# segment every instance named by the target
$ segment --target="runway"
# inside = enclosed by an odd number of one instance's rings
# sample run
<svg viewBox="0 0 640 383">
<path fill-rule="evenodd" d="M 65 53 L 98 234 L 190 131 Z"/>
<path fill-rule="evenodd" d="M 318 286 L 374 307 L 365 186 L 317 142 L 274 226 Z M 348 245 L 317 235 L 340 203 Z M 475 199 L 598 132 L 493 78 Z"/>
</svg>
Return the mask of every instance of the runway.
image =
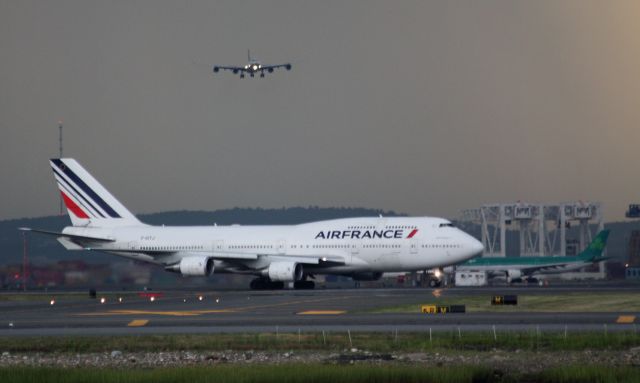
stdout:
<svg viewBox="0 0 640 383">
<path fill-rule="evenodd" d="M 406 332 L 454 331 L 459 328 L 463 331 L 492 331 L 494 326 L 497 331 L 533 330 L 606 331 L 635 330 L 639 312 L 477 312 L 438 314 L 423 314 L 418 311 L 422 304 L 462 296 L 486 295 L 488 300 L 494 294 L 559 294 L 577 290 L 572 288 L 478 289 L 454 289 L 435 290 L 439 298 L 435 299 L 433 289 L 363 289 L 299 291 L 291 290 L 260 292 L 253 291 L 165 292 L 153 301 L 149 298 L 131 294 L 123 295 L 123 301 L 119 303 L 116 293 L 110 293 L 105 303 L 87 297 L 58 298 L 53 306 L 47 301 L 15 302 L 0 302 L 0 336 L 120 335 L 131 334 L 158 334 L 308 332 L 328 331 L 377 332 L 401 331 Z M 380 309 L 401 305 L 415 305 L 416 313 L 378 313 Z M 640 300 L 640 290 L 635 286 L 626 291 L 637 292 Z M 604 291 L 601 286 L 592 291 Z"/>
</svg>

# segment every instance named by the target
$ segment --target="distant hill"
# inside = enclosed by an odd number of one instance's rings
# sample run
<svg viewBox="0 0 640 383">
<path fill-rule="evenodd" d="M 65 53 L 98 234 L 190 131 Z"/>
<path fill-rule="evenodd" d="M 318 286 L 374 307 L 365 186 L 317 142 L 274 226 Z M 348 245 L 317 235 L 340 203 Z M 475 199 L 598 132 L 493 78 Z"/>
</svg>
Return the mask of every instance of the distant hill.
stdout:
<svg viewBox="0 0 640 383">
<path fill-rule="evenodd" d="M 235 224 L 248 225 L 297 224 L 312 221 L 351 217 L 392 216 L 403 216 L 403 214 L 375 209 L 342 207 L 338 208 L 325 208 L 313 207 L 296 207 L 276 209 L 248 208 L 238 208 L 210 211 L 177 211 L 138 215 L 139 219 L 144 222 L 155 225 L 226 225 Z M 54 216 L 8 220 L 0 221 L 0 265 L 17 264 L 22 263 L 23 245 L 22 233 L 16 229 L 20 227 L 27 227 L 58 231 L 71 224 L 66 214 L 62 216 Z M 43 264 L 56 262 L 62 260 L 82 259 L 87 262 L 94 263 L 107 263 L 121 258 L 115 257 L 97 252 L 74 252 L 65 250 L 53 237 L 30 233 L 28 242 L 30 261 L 35 264 Z"/>
</svg>

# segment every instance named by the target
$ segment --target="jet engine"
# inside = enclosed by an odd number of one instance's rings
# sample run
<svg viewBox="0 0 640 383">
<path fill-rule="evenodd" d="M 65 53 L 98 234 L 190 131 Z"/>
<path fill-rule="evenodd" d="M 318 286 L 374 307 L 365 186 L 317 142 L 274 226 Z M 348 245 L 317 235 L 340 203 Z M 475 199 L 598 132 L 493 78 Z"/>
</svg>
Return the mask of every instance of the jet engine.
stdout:
<svg viewBox="0 0 640 383">
<path fill-rule="evenodd" d="M 292 262 L 271 262 L 268 268 L 262 273 L 266 276 L 272 281 L 290 282 L 297 281 L 301 280 L 303 276 L 303 269 L 302 265 Z"/>
<path fill-rule="evenodd" d="M 180 262 L 166 267 L 166 271 L 178 272 L 186 276 L 208 276 L 213 274 L 214 270 L 214 259 L 204 256 L 189 256 L 181 259 Z"/>
<path fill-rule="evenodd" d="M 383 274 L 382 272 L 363 272 L 359 273 L 356 273 L 348 275 L 355 281 L 375 281 L 381 278 Z"/>
<path fill-rule="evenodd" d="M 508 283 L 509 282 L 513 281 L 522 277 L 522 274 L 520 270 L 508 270 L 506 273 Z"/>
</svg>

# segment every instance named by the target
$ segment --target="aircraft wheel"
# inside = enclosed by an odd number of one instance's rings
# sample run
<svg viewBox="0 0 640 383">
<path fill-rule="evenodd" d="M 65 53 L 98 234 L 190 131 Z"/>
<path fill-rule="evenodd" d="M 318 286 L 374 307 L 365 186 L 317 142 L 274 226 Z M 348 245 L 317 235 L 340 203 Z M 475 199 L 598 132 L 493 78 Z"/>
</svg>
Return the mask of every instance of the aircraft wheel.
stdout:
<svg viewBox="0 0 640 383">
<path fill-rule="evenodd" d="M 267 282 L 264 278 L 255 278 L 257 279 L 253 279 L 250 283 L 250 288 L 253 290 L 265 290 L 267 287 L 268 280 Z"/>
<path fill-rule="evenodd" d="M 315 287 L 315 283 L 312 281 L 298 281 L 294 282 L 294 288 L 297 289 L 303 289 L 307 290 L 314 289 Z"/>
<path fill-rule="evenodd" d="M 278 281 L 272 281 L 267 278 L 254 278 L 250 284 L 250 288 L 254 290 L 276 290 L 283 289 L 285 285 L 284 282 Z"/>
<path fill-rule="evenodd" d="M 280 281 L 281 282 L 269 282 L 269 289 L 272 290 L 277 290 L 284 289 L 285 283 Z"/>
</svg>

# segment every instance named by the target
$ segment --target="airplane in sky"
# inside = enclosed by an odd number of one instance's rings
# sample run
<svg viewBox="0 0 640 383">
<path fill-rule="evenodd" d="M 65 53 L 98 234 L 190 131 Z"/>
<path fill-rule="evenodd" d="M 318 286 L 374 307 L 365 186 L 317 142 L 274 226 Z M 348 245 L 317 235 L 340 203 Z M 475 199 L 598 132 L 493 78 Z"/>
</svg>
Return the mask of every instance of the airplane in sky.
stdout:
<svg viewBox="0 0 640 383">
<path fill-rule="evenodd" d="M 356 281 L 377 280 L 386 272 L 422 270 L 443 267 L 463 262 L 482 253 L 484 247 L 479 241 L 457 228 L 447 219 L 428 217 L 374 217 L 335 219 L 295 225 L 221 226 L 153 226 L 142 223 L 74 159 L 51 159 L 50 164 L 72 223 L 59 232 L 22 228 L 19 229 L 52 235 L 68 250 L 100 251 L 162 266 L 167 270 L 187 276 L 208 276 L 214 273 L 235 273 L 256 275 L 249 287 L 256 289 L 282 289 L 286 283 L 293 282 L 294 288 L 307 289 L 314 288 L 313 276 L 320 274 L 334 274 L 352 277 Z"/>
<path fill-rule="evenodd" d="M 244 78 L 245 74 L 249 74 L 253 78 L 258 72 L 260 75 L 260 77 L 264 77 L 266 72 L 271 73 L 278 68 L 284 68 L 287 70 L 291 70 L 292 66 L 290 63 L 287 63 L 275 65 L 262 65 L 260 61 L 252 58 L 248 50 L 248 63 L 243 66 L 213 66 L 213 72 L 216 73 L 221 70 L 225 70 L 232 71 L 234 75 L 240 73 L 240 78 Z"/>
<path fill-rule="evenodd" d="M 508 283 L 520 279 L 530 279 L 533 275 L 542 274 L 555 274 L 578 270 L 596 263 L 604 261 L 610 258 L 602 255 L 605 248 L 609 233 L 609 230 L 604 230 L 599 232 L 587 248 L 579 254 L 575 256 L 498 257 L 486 257 L 471 259 L 454 267 L 456 272 L 475 271 L 486 271 L 489 277 L 506 277 Z"/>
</svg>

